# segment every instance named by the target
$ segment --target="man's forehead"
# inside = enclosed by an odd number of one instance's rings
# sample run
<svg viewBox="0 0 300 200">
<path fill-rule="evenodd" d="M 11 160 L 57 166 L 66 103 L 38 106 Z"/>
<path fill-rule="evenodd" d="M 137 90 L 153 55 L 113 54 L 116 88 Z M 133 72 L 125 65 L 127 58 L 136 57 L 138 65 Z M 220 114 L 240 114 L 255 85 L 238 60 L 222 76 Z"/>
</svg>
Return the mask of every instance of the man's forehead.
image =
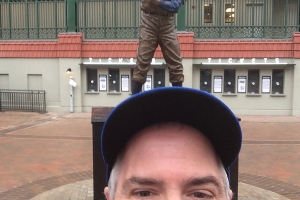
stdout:
<svg viewBox="0 0 300 200">
<path fill-rule="evenodd" d="M 125 153 L 129 149 L 134 149 L 133 152 L 136 153 L 137 149 L 149 148 L 154 147 L 158 147 L 162 150 L 161 154 L 162 153 L 173 150 L 169 147 L 176 145 L 176 147 L 183 146 L 189 146 L 184 150 L 186 151 L 190 149 L 197 150 L 203 150 L 213 152 L 215 155 L 215 151 L 209 140 L 207 139 L 205 135 L 198 130 L 190 126 L 183 124 L 175 122 L 163 122 L 165 123 L 160 123 L 152 125 L 136 133 L 134 137 L 128 142 L 125 148 Z"/>
<path fill-rule="evenodd" d="M 203 134 L 198 130 L 188 125 L 176 122 L 163 122 L 161 123 L 157 123 L 147 127 L 137 132 L 131 139 L 128 143 L 129 143 L 133 140 L 141 139 L 146 138 L 146 139 L 151 138 L 159 140 L 160 136 L 161 137 L 172 135 L 173 136 L 170 140 L 175 137 L 188 138 L 192 137 L 196 137 L 203 138 L 205 141 L 210 143 L 209 141 L 204 134 Z"/>
</svg>

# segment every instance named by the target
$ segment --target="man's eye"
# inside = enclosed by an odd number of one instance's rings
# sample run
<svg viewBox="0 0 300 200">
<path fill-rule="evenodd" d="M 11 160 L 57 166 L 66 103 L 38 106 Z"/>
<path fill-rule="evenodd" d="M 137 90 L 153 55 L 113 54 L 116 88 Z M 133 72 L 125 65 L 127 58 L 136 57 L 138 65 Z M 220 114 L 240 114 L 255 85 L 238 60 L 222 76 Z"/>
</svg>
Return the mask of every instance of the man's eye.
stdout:
<svg viewBox="0 0 300 200">
<path fill-rule="evenodd" d="M 213 199 L 213 196 L 211 195 L 200 192 L 195 192 L 194 194 L 193 192 L 193 197 L 205 199 Z"/>
<path fill-rule="evenodd" d="M 136 195 L 143 197 L 147 197 L 151 195 L 151 192 L 149 191 L 140 191 L 136 192 Z"/>
</svg>

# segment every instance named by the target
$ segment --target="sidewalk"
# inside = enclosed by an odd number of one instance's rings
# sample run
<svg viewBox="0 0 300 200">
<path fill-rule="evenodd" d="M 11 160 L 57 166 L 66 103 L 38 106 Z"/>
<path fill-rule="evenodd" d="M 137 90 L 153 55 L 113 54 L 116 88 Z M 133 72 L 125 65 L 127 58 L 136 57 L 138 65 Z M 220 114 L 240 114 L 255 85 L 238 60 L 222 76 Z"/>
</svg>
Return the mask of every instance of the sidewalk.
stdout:
<svg viewBox="0 0 300 200">
<path fill-rule="evenodd" d="M 86 200 L 93 199 L 92 160 L 92 134 L 91 113 L 48 113 L 44 114 L 17 112 L 1 112 L 0 117 L 0 191 L 0 200 L 24 200 L 28 199 L 37 200 L 63 200 L 68 199 L 77 200 L 81 199 Z M 243 131 L 243 145 L 239 161 L 239 200 L 262 200 L 266 199 L 283 200 L 291 199 L 296 200 L 300 199 L 300 118 L 289 116 L 238 116 L 242 119 L 241 124 Z"/>
</svg>

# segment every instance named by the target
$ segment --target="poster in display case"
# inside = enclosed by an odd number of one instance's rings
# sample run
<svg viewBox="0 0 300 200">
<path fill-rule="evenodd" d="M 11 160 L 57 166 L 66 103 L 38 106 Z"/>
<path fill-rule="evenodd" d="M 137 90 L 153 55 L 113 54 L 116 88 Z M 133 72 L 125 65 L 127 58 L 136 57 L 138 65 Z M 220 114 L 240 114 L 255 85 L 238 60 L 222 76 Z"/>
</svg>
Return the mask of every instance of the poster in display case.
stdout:
<svg viewBox="0 0 300 200">
<path fill-rule="evenodd" d="M 121 91 L 124 92 L 128 92 L 129 90 L 129 75 L 121 75 Z"/>
<path fill-rule="evenodd" d="M 246 76 L 238 76 L 238 93 L 246 93 Z"/>
<path fill-rule="evenodd" d="M 99 75 L 99 91 L 107 91 L 107 75 Z"/>
<path fill-rule="evenodd" d="M 146 81 L 144 85 L 144 91 L 147 91 L 152 89 L 152 75 L 147 75 L 147 77 Z"/>
<path fill-rule="evenodd" d="M 222 93 L 222 76 L 214 76 L 214 81 L 213 92 L 216 93 Z"/>
<path fill-rule="evenodd" d="M 262 93 L 270 93 L 271 83 L 271 76 L 262 76 Z"/>
</svg>

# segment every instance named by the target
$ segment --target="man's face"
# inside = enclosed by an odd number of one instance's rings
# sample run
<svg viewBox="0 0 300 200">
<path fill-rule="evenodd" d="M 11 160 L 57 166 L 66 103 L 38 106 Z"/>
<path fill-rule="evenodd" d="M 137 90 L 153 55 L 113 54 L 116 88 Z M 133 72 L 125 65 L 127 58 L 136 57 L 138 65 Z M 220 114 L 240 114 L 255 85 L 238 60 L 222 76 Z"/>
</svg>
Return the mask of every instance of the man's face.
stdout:
<svg viewBox="0 0 300 200">
<path fill-rule="evenodd" d="M 128 199 L 139 200 L 143 199 L 152 200 L 161 200 L 165 199 L 174 200 L 194 200 L 199 199 L 210 200 L 214 199 L 219 200 L 226 200 L 224 181 L 223 183 L 220 170 L 218 165 L 215 153 L 209 141 L 195 129 L 181 124 L 169 123 L 170 124 L 158 125 L 145 129 L 136 135 L 127 145 L 121 167 L 116 187 L 115 200 L 124 200 Z"/>
</svg>

